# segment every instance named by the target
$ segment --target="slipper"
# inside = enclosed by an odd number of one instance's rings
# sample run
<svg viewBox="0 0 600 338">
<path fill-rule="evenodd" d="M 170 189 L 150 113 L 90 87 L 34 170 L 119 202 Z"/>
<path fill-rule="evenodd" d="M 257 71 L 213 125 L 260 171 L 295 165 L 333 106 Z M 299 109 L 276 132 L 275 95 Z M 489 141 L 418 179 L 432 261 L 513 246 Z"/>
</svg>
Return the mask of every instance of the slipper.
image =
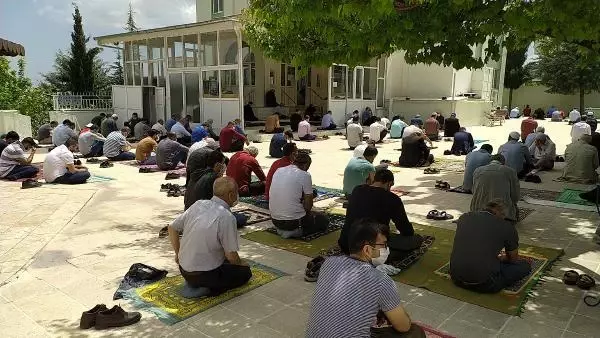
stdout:
<svg viewBox="0 0 600 338">
<path fill-rule="evenodd" d="M 152 171 L 152 169 L 150 168 L 145 167 L 141 167 L 140 169 L 139 167 L 139 173 L 151 173 Z"/>
<path fill-rule="evenodd" d="M 580 275 L 577 281 L 577 286 L 581 288 L 582 289 L 587 290 L 591 288 L 596 284 L 594 279 L 589 275 L 585 274 L 581 274 L 583 275 Z"/>
<path fill-rule="evenodd" d="M 337 132 L 333 135 L 338 136 L 343 136 L 343 133 L 341 132 Z"/>
<path fill-rule="evenodd" d="M 319 272 L 322 265 L 325 260 L 324 256 L 319 256 L 308 262 L 306 267 L 304 279 L 308 282 L 316 282 L 318 279 Z"/>
<path fill-rule="evenodd" d="M 27 181 L 23 181 L 22 184 L 21 189 L 25 189 L 41 187 L 43 184 L 40 182 L 33 180 L 25 180 Z"/>
<path fill-rule="evenodd" d="M 429 168 L 425 168 L 423 172 L 425 173 L 423 174 L 436 174 L 440 173 L 440 170 L 436 168 L 432 168 L 428 167 Z"/>
<path fill-rule="evenodd" d="M 584 303 L 589 306 L 592 307 L 594 307 L 600 304 L 600 297 L 597 296 L 599 295 L 586 295 L 584 298 Z"/>
<path fill-rule="evenodd" d="M 451 187 L 449 183 L 447 182 L 441 182 L 440 184 L 439 182 L 438 189 L 446 191 L 451 189 Z"/>
<path fill-rule="evenodd" d="M 562 279 L 564 284 L 569 285 L 576 285 L 579 277 L 579 273 L 577 271 L 573 270 L 569 270 L 565 272 Z"/>
<path fill-rule="evenodd" d="M 78 160 L 74 160 L 74 165 L 82 165 L 82 164 L 81 160 L 77 159 Z"/>
<path fill-rule="evenodd" d="M 159 238 L 163 238 L 168 236 L 168 226 L 166 226 L 162 228 L 161 229 L 159 232 Z"/>
<path fill-rule="evenodd" d="M 386 159 L 380 161 L 381 164 L 390 164 L 393 162 L 389 160 L 384 160 Z"/>
<path fill-rule="evenodd" d="M 161 190 L 161 192 L 165 192 L 171 190 L 173 188 L 173 184 L 169 183 L 165 183 L 167 184 L 161 184 L 160 192 Z"/>
<path fill-rule="evenodd" d="M 323 140 L 328 140 L 329 138 L 329 136 L 327 135 L 325 135 L 323 136 L 322 137 Z"/>
<path fill-rule="evenodd" d="M 165 180 L 179 179 L 180 177 L 180 175 L 176 173 L 172 172 L 170 172 L 166 174 Z"/>
<path fill-rule="evenodd" d="M 428 219 L 436 219 L 436 217 L 439 217 L 439 211 L 434 209 L 434 210 L 429 211 L 426 217 Z"/>
<path fill-rule="evenodd" d="M 434 220 L 449 220 L 454 218 L 453 216 L 447 213 L 445 212 L 447 211 L 442 211 L 438 213 L 436 217 L 434 217 Z"/>
<path fill-rule="evenodd" d="M 101 161 L 97 158 L 90 158 L 88 159 L 87 159 L 86 163 L 97 163 Z"/>
<path fill-rule="evenodd" d="M 107 160 L 100 163 L 100 168 L 109 168 L 114 166 L 114 164 Z"/>
</svg>

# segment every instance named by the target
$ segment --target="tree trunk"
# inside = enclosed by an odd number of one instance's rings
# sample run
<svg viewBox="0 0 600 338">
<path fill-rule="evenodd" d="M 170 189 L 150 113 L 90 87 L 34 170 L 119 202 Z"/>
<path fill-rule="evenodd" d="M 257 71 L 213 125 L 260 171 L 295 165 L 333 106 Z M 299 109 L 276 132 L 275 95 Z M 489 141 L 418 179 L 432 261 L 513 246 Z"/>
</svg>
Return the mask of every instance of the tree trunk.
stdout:
<svg viewBox="0 0 600 338">
<path fill-rule="evenodd" d="M 513 94 L 513 90 L 511 87 L 509 90 L 509 94 L 508 107 L 509 111 L 513 108 L 512 104 Z"/>
<path fill-rule="evenodd" d="M 583 116 L 583 114 L 585 111 L 585 104 L 584 106 L 585 100 L 585 92 L 584 88 L 580 88 L 579 97 L 580 112 L 581 112 Z"/>
</svg>

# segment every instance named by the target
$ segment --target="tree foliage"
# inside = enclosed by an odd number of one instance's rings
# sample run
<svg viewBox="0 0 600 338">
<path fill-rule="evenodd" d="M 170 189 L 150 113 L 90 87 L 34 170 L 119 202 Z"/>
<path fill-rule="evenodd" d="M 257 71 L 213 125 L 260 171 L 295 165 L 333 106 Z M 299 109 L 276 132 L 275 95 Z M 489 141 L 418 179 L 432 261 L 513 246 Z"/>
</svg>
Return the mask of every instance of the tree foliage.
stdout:
<svg viewBox="0 0 600 338">
<path fill-rule="evenodd" d="M 116 50 L 116 59 L 114 63 L 109 66 L 111 73 L 110 77 L 112 85 L 124 85 L 124 74 L 123 63 L 122 50 Z M 135 12 L 131 3 L 130 2 L 127 14 L 127 18 L 125 26 L 123 27 L 125 31 L 130 32 L 134 32 L 139 30 L 134 17 Z"/>
<path fill-rule="evenodd" d="M 127 20 L 124 29 L 128 32 L 134 32 L 139 30 L 134 17 L 135 12 L 131 3 L 130 1 L 127 16 Z"/>
<path fill-rule="evenodd" d="M 513 91 L 519 88 L 530 79 L 529 70 L 524 64 L 527 58 L 527 48 L 518 48 L 507 53 L 504 83 L 504 87 L 509 89 L 509 100 L 508 107 L 512 109 L 512 101 Z"/>
<path fill-rule="evenodd" d="M 70 62 L 73 58 L 69 54 L 59 50 L 56 55 L 55 61 L 53 67 L 53 71 L 41 75 L 46 85 L 56 92 L 76 92 L 71 84 L 70 69 Z M 107 91 L 112 83 L 112 79 L 106 66 L 100 58 L 96 57 L 94 60 L 91 75 L 94 79 L 94 92 L 103 92 Z"/>
<path fill-rule="evenodd" d="M 490 59 L 498 60 L 501 56 L 503 42 L 510 50 L 516 46 L 548 36 L 559 41 L 574 43 L 596 51 L 600 51 L 600 30 L 596 16 L 600 9 L 600 0 L 588 0 L 583 6 L 580 1 L 546 0 L 491 0 L 329 0 L 325 1 L 305 0 L 252 0 L 244 16 L 245 35 L 250 41 L 251 46 L 258 48 L 268 57 L 297 65 L 327 66 L 335 62 L 353 65 L 366 62 L 372 58 L 404 49 L 406 62 L 451 65 L 458 69 L 465 67 L 481 67 Z M 485 45 L 485 53 L 480 57 L 472 53 L 472 46 Z"/>
<path fill-rule="evenodd" d="M 48 120 L 48 112 L 52 107 L 50 92 L 44 86 L 32 86 L 31 80 L 25 76 L 25 62 L 22 58 L 18 60 L 17 64 L 18 70 L 11 69 L 8 59 L 0 57 L 0 110 L 18 110 L 21 114 L 29 116 L 32 121 L 32 128 L 35 130 Z"/>
<path fill-rule="evenodd" d="M 580 98 L 580 109 L 585 109 L 585 94 L 600 90 L 600 58 L 598 54 L 586 48 L 579 45 L 563 43 L 547 39 L 536 43 L 536 50 L 539 57 L 532 66 L 534 70 L 535 77 L 540 80 L 540 83 L 548 87 L 547 92 L 551 93 L 571 95 L 575 94 L 579 94 Z"/>
</svg>

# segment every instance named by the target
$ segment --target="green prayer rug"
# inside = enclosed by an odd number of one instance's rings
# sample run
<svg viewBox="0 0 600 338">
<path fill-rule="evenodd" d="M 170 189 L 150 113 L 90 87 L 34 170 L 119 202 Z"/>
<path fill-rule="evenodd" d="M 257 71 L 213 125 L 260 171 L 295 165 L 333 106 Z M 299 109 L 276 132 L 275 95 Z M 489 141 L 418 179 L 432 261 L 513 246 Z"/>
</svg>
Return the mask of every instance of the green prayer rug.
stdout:
<svg viewBox="0 0 600 338">
<path fill-rule="evenodd" d="M 578 195 L 584 192 L 583 191 L 571 189 L 564 189 L 562 193 L 556 198 L 556 202 L 558 202 L 570 204 L 590 206 L 596 205 L 592 203 L 583 199 Z"/>
</svg>

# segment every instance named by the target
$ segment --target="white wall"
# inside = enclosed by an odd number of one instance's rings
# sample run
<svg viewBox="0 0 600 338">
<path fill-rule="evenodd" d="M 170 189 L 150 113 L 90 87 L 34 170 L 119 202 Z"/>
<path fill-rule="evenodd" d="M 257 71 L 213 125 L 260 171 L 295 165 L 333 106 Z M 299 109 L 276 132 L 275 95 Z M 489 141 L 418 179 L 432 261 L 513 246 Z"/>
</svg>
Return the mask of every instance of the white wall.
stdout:
<svg viewBox="0 0 600 338">
<path fill-rule="evenodd" d="M 212 16 L 211 9 L 212 11 L 211 1 L 213 0 L 196 0 L 196 12 L 197 22 L 202 22 L 211 20 Z"/>
<path fill-rule="evenodd" d="M 196 0 L 196 12 L 197 22 L 201 22 L 208 21 L 212 19 L 212 0 Z M 223 16 L 229 16 L 241 14 L 242 10 L 248 7 L 248 0 L 223 0 L 224 9 L 223 12 Z"/>
<path fill-rule="evenodd" d="M 395 52 L 389 57 L 388 66 L 386 77 L 386 97 L 401 97 L 422 98 L 440 98 L 443 96 L 451 96 L 452 92 L 452 79 L 453 69 L 450 67 L 445 67 L 437 65 L 426 65 L 424 64 L 410 65 L 405 62 L 403 52 Z"/>
<path fill-rule="evenodd" d="M 75 123 L 76 130 L 82 129 L 86 124 L 90 123 L 93 118 L 103 112 L 108 116 L 112 115 L 114 113 L 111 111 L 105 111 L 97 110 L 95 111 L 89 110 L 85 111 L 50 111 L 49 114 L 50 121 L 57 121 L 60 125 L 66 118 Z M 119 128 L 123 127 L 124 119 L 120 118 L 116 121 Z"/>
<path fill-rule="evenodd" d="M 470 92 L 472 87 L 472 77 L 473 71 L 466 68 L 464 68 L 457 71 L 456 70 L 455 88 L 454 92 L 457 96 L 464 93 Z"/>
<path fill-rule="evenodd" d="M 0 134 L 4 134 L 10 131 L 14 131 L 18 133 L 21 138 L 29 137 L 33 136 L 32 131 L 31 122 L 31 118 L 28 116 L 20 114 L 17 110 L 0 110 Z"/>
<path fill-rule="evenodd" d="M 574 107 L 579 107 L 579 95 L 569 95 L 553 94 L 545 92 L 547 87 L 539 85 L 541 86 L 525 86 L 513 91 L 513 100 L 512 105 L 522 107 L 529 104 L 532 109 L 541 108 L 545 110 L 552 105 L 556 106 L 562 110 L 569 111 Z M 585 106 L 595 108 L 600 106 L 600 93 L 596 92 L 585 95 Z M 509 90 L 505 88 L 503 98 L 503 105 L 508 105 L 509 97 Z"/>
</svg>

